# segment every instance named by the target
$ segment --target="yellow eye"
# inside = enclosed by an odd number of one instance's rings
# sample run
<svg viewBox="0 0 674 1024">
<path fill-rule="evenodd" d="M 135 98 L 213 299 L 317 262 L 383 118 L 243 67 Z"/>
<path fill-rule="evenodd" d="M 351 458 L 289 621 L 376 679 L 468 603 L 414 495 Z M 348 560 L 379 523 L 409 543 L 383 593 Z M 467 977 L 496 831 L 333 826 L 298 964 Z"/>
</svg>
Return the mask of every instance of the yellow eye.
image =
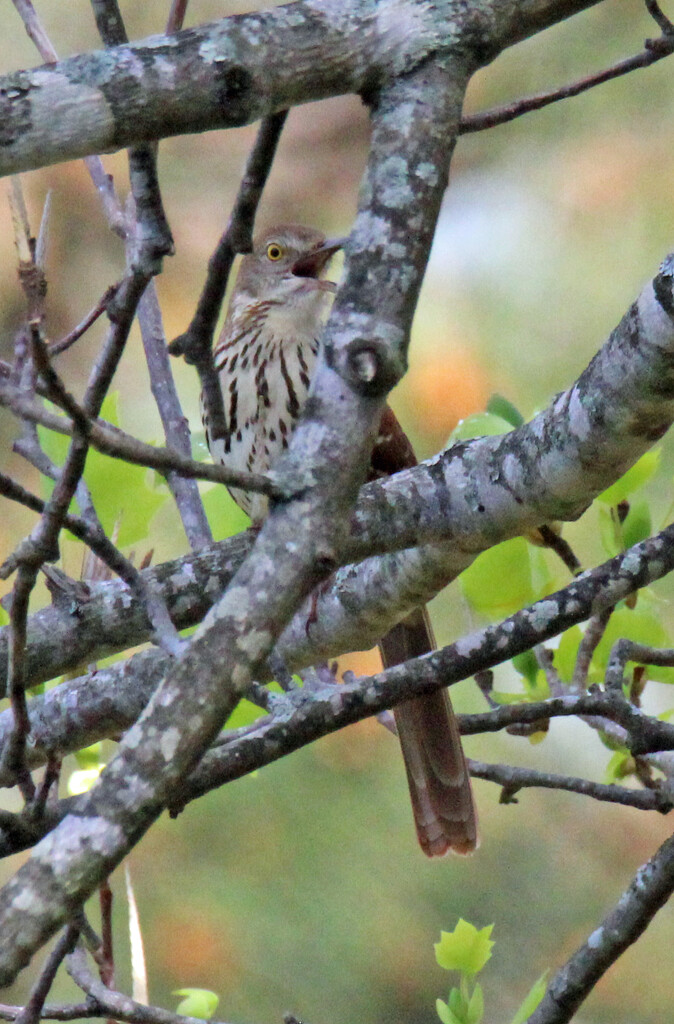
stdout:
<svg viewBox="0 0 674 1024">
<path fill-rule="evenodd" d="M 276 243 L 272 243 L 267 246 L 266 254 L 268 258 L 273 261 L 277 261 L 281 259 L 284 254 L 282 247 Z"/>
</svg>

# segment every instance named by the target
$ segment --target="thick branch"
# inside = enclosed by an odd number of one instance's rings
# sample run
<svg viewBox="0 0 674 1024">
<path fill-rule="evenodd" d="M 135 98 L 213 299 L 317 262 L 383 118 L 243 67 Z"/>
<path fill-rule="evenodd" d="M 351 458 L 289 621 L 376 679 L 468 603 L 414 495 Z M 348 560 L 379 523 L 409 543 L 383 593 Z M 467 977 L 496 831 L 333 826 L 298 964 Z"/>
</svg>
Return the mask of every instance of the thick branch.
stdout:
<svg viewBox="0 0 674 1024">
<path fill-rule="evenodd" d="M 372 646 L 392 624 L 452 581 L 483 549 L 553 519 L 572 520 L 664 434 L 674 418 L 674 333 L 672 289 L 673 257 L 669 256 L 576 383 L 535 419 L 505 435 L 462 442 L 418 467 L 364 488 L 353 520 L 351 537 L 375 542 L 379 550 L 394 537 L 399 545 L 444 538 L 443 543 L 427 543 L 418 548 L 345 568 L 336 574 L 334 586 L 296 618 L 283 640 L 284 649 L 302 650 L 301 661 L 331 657 L 337 651 Z"/>
<path fill-rule="evenodd" d="M 220 22 L 72 58 L 30 71 L 20 71 L 0 78 L 0 115 L 3 125 L 0 171 L 3 175 L 183 133 L 238 126 L 301 103 L 351 92 L 367 94 L 396 75 L 413 71 L 434 56 L 470 53 L 477 64 L 492 60 L 500 50 L 593 5 L 594 0 L 485 0 L 478 6 L 447 0 L 430 4 L 422 0 L 299 0 L 286 6 L 225 19 Z"/>
</svg>

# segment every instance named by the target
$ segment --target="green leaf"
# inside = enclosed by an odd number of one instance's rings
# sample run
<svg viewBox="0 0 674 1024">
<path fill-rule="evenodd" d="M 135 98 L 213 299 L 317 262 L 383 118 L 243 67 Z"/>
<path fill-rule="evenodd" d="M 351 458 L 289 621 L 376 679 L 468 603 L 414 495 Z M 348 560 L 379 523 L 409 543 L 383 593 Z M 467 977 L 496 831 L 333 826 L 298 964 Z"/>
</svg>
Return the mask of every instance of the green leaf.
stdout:
<svg viewBox="0 0 674 1024">
<path fill-rule="evenodd" d="M 460 1021 L 464 1024 L 468 1005 L 468 1001 L 462 990 L 465 986 L 465 975 L 461 976 L 461 988 L 454 987 L 449 991 L 448 1005 L 450 1010 L 456 1019 Z"/>
<path fill-rule="evenodd" d="M 525 422 L 524 418 L 517 408 L 507 398 L 495 392 L 490 398 L 486 407 L 487 412 L 496 416 L 505 421 L 515 428 L 521 425 Z"/>
<path fill-rule="evenodd" d="M 605 770 L 604 777 L 605 784 L 611 784 L 620 782 L 634 773 L 635 767 L 634 759 L 628 751 L 616 751 L 610 758 Z"/>
<path fill-rule="evenodd" d="M 547 699 L 550 694 L 548 682 L 538 664 L 535 654 L 530 650 L 512 659 L 513 668 L 522 676 L 527 700 L 534 701 Z"/>
<path fill-rule="evenodd" d="M 448 1004 L 440 999 L 436 999 L 436 1011 L 442 1023 L 443 1024 L 463 1024 L 463 1021 L 455 1016 Z"/>
<path fill-rule="evenodd" d="M 7 612 L 4 607 L 0 603 L 0 626 L 3 626 L 9 623 L 9 616 Z"/>
<path fill-rule="evenodd" d="M 573 626 L 562 635 L 560 642 L 557 648 L 554 652 L 554 665 L 561 679 L 567 682 L 571 681 L 575 667 L 579 645 L 582 639 L 583 633 L 580 626 Z"/>
<path fill-rule="evenodd" d="M 635 642 L 654 647 L 669 647 L 669 635 L 663 625 L 661 604 L 646 592 L 640 591 L 638 607 L 632 609 L 620 605 L 611 616 L 604 634 L 594 653 L 591 665 L 590 682 L 599 682 L 603 679 L 613 644 L 619 639 L 625 637 Z M 648 679 L 674 684 L 674 669 L 669 667 L 649 666 L 647 670 Z"/>
<path fill-rule="evenodd" d="M 512 1020 L 510 1024 L 523 1024 L 528 1019 L 538 1006 L 542 1000 L 547 987 L 547 977 L 549 972 L 546 970 L 537 980 L 531 988 Z"/>
<path fill-rule="evenodd" d="M 250 526 L 250 519 L 236 504 L 224 487 L 216 484 L 201 496 L 213 536 L 216 541 L 225 539 L 246 529 Z"/>
<path fill-rule="evenodd" d="M 509 692 L 492 690 L 490 694 L 491 699 L 498 705 L 509 705 L 528 702 L 528 699 L 527 695 L 521 692 Z"/>
<path fill-rule="evenodd" d="M 110 537 L 118 523 L 119 527 L 116 543 L 121 549 L 148 537 L 150 520 L 169 497 L 169 493 L 164 484 L 154 486 L 155 475 L 144 467 L 131 465 L 121 460 L 113 459 L 90 448 L 87 456 L 84 479 L 90 490 L 95 507 L 106 534 Z M 71 439 L 39 427 L 40 441 L 47 455 L 58 465 L 62 465 Z M 117 427 L 119 421 L 118 410 L 118 393 L 107 395 L 102 407 L 101 417 Z M 47 494 L 53 490 L 53 482 L 48 481 L 46 486 Z"/>
<path fill-rule="evenodd" d="M 490 412 L 481 412 L 472 414 L 460 421 L 449 436 L 448 445 L 458 441 L 463 441 L 484 436 L 494 436 L 509 433 L 512 429 L 512 424 L 506 419 L 499 415 L 495 415 Z"/>
<path fill-rule="evenodd" d="M 478 1024 L 482 1019 L 484 1012 L 484 996 L 480 985 L 476 984 L 468 1005 L 466 1015 L 466 1024 Z"/>
<path fill-rule="evenodd" d="M 99 766 L 72 772 L 68 778 L 67 787 L 68 794 L 73 796 L 80 795 L 90 790 L 97 782 L 104 765 L 100 764 Z"/>
<path fill-rule="evenodd" d="M 603 730 L 597 730 L 597 734 L 604 746 L 609 750 L 613 752 L 619 752 L 623 754 L 629 754 L 628 750 L 620 740 Z"/>
<path fill-rule="evenodd" d="M 219 1002 L 219 998 L 213 991 L 197 988 L 185 988 L 178 990 L 174 990 L 173 994 L 185 997 L 176 1008 L 176 1012 L 184 1016 L 189 1016 L 207 1020 L 213 1017 Z"/>
<path fill-rule="evenodd" d="M 499 544 L 480 554 L 476 559 L 459 577 L 464 596 L 473 609 L 488 616 L 499 617 L 516 611 L 549 592 L 550 577 L 542 550 L 530 546 L 524 538 L 518 537 Z"/>
<path fill-rule="evenodd" d="M 226 730 L 234 729 L 249 725 L 266 715 L 265 711 L 245 698 L 240 700 L 232 713 L 226 723 Z"/>
<path fill-rule="evenodd" d="M 103 756 L 103 745 L 100 741 L 75 752 L 75 757 L 78 767 L 81 769 L 101 768 L 105 763 Z"/>
<path fill-rule="evenodd" d="M 602 546 L 608 555 L 612 557 L 639 542 L 649 537 L 652 532 L 652 526 L 650 509 L 646 501 L 641 499 L 631 503 L 625 520 L 621 523 L 618 518 L 616 507 L 608 508 L 600 505 L 599 512 L 599 527 Z"/>
<path fill-rule="evenodd" d="M 613 557 L 618 554 L 622 550 L 620 525 L 617 521 L 615 509 L 603 506 L 599 506 L 598 524 L 599 528 L 599 534 L 602 547 L 605 552 L 609 557 Z"/>
<path fill-rule="evenodd" d="M 440 942 L 434 945 L 436 960 L 443 969 L 460 971 L 473 976 L 483 968 L 490 958 L 494 942 L 490 940 L 493 924 L 478 930 L 476 927 L 460 918 L 453 932 L 441 932 Z"/>
<path fill-rule="evenodd" d="M 621 478 L 599 495 L 597 500 L 609 506 L 614 506 L 627 499 L 629 495 L 644 485 L 655 473 L 659 467 L 661 456 L 661 448 L 648 450 Z"/>
<path fill-rule="evenodd" d="M 111 536 L 118 523 L 117 545 L 122 549 L 147 538 L 151 520 L 170 495 L 168 490 L 157 491 L 152 485 L 153 474 L 142 466 L 132 466 L 120 460 L 113 459 L 94 451 L 89 452 L 84 478 L 90 489 L 94 504 L 106 534 Z"/>
<path fill-rule="evenodd" d="M 533 685 L 536 681 L 540 668 L 534 652 L 531 649 L 516 656 L 512 659 L 512 665 L 516 672 Z"/>
<path fill-rule="evenodd" d="M 227 721 L 225 728 L 229 730 L 249 725 L 261 718 L 265 716 L 267 712 L 243 697 L 239 702 Z M 281 687 L 275 680 L 266 685 L 266 689 L 274 693 L 282 694 L 283 691 Z M 297 685 L 301 687 L 302 681 L 299 676 L 293 675 L 293 680 Z"/>
<path fill-rule="evenodd" d="M 632 503 L 626 518 L 622 525 L 622 539 L 624 548 L 626 549 L 650 537 L 652 532 L 652 524 L 649 506 L 645 500 L 639 500 Z"/>
</svg>

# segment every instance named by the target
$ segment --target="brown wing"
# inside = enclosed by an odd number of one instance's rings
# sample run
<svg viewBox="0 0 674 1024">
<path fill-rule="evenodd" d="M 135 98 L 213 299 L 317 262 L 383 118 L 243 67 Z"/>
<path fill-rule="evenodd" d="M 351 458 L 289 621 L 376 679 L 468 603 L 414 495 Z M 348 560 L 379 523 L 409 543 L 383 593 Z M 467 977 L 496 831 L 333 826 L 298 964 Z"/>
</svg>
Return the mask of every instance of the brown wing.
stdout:
<svg viewBox="0 0 674 1024">
<path fill-rule="evenodd" d="M 388 476 L 407 468 L 417 465 L 417 460 L 412 445 L 397 419 L 392 409 L 387 405 L 380 421 L 379 431 L 372 452 L 369 479 L 373 480 Z"/>
</svg>

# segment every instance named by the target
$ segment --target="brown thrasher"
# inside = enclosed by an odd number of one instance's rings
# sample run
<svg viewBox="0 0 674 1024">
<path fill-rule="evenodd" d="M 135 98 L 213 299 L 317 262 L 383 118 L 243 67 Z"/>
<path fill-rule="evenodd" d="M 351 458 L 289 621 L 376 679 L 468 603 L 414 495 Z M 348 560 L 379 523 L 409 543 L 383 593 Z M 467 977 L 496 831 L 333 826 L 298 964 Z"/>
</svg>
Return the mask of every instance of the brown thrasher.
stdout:
<svg viewBox="0 0 674 1024">
<path fill-rule="evenodd" d="M 286 447 L 307 396 L 329 302 L 336 285 L 320 277 L 342 241 L 331 242 L 315 230 L 296 225 L 280 225 L 256 239 L 252 252 L 243 258 L 221 335 L 214 352 L 214 365 L 219 372 L 224 401 L 226 432 L 224 439 L 210 439 L 208 423 L 204 421 L 207 443 L 214 459 L 235 469 L 265 473 Z M 405 764 L 419 843 L 428 856 L 444 855 L 449 849 L 466 854 L 476 847 L 476 817 L 468 772 L 454 713 L 446 690 L 400 704 L 394 713 Z M 426 609 L 418 609 L 389 631 L 379 644 L 385 668 L 430 651 L 435 647 Z M 370 480 L 416 465 L 413 449 L 390 408 L 386 407 L 372 454 Z M 232 488 L 232 497 L 258 524 L 267 513 L 267 498 Z"/>
</svg>

